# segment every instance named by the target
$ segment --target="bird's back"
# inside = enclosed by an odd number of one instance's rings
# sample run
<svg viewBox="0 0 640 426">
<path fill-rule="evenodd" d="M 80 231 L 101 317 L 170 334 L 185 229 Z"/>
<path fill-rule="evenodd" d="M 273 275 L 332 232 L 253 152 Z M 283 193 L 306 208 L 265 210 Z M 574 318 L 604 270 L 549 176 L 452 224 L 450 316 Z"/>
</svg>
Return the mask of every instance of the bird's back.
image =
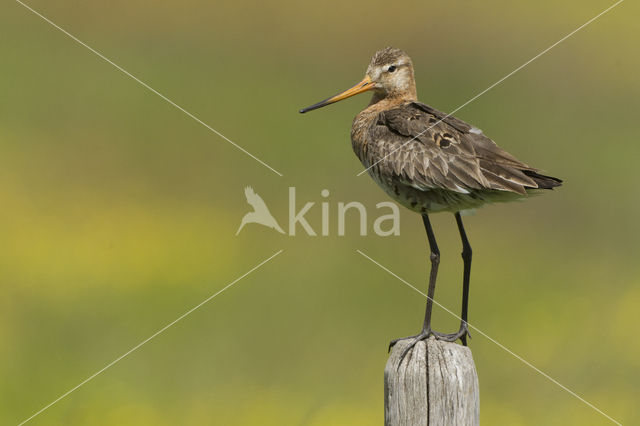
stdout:
<svg viewBox="0 0 640 426">
<path fill-rule="evenodd" d="M 561 180 L 541 174 L 538 170 L 520 161 L 497 145 L 477 128 L 419 102 L 407 102 L 385 105 L 372 105 L 357 116 L 352 129 L 352 142 L 354 151 L 375 181 L 392 197 L 409 208 L 419 212 L 456 211 L 479 207 L 485 203 L 518 199 L 537 189 L 549 189 L 561 185 Z"/>
</svg>

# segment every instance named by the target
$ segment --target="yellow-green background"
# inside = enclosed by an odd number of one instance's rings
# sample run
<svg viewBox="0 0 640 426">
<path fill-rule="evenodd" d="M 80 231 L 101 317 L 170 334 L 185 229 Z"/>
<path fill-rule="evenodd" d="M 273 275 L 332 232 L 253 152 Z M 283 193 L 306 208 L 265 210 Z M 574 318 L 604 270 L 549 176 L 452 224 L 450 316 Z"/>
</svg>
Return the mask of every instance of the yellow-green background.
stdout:
<svg viewBox="0 0 640 426">
<path fill-rule="evenodd" d="M 388 340 L 419 331 L 425 299 L 355 252 L 358 248 L 424 291 L 428 260 L 420 217 L 403 209 L 400 238 L 360 237 L 353 219 L 344 238 L 335 236 L 338 201 L 362 201 L 376 218 L 375 204 L 387 198 L 367 176 L 354 177 L 362 169 L 349 144 L 351 118 L 367 103 L 367 95 L 303 116 L 296 111 L 359 81 L 374 51 L 390 44 L 407 50 L 415 62 L 420 100 L 449 112 L 613 3 L 608 1 L 330 1 L 326 2 L 174 1 L 51 2 L 32 0 L 30 5 L 283 173 L 278 177 L 13 1 L 1 2 L 0 17 L 0 424 L 17 424 L 279 249 L 284 253 L 31 421 L 35 425 L 371 425 L 383 423 L 383 370 Z M 565 187 L 526 202 L 485 208 L 465 220 L 474 251 L 470 322 L 622 423 L 639 424 L 640 345 L 638 335 L 640 296 L 640 193 L 638 182 L 640 96 L 638 6 L 629 0 L 457 113 L 523 160 L 565 179 Z M 607 425 L 609 421 L 477 333 L 471 343 L 481 385 L 481 418 L 483 425 Z M 287 187 L 296 185 L 299 201 L 321 201 L 320 190 L 331 190 L 332 237 L 285 236 L 253 224 L 234 236 L 242 216 L 249 210 L 242 188 L 251 184 L 284 226 L 287 219 Z M 451 215 L 433 217 L 443 256 L 437 299 L 456 312 L 459 308 L 461 269 L 458 235 Z M 455 330 L 457 321 L 436 307 L 435 326 L 442 331 Z M 314 228 L 320 229 L 320 206 L 307 215 Z"/>
</svg>

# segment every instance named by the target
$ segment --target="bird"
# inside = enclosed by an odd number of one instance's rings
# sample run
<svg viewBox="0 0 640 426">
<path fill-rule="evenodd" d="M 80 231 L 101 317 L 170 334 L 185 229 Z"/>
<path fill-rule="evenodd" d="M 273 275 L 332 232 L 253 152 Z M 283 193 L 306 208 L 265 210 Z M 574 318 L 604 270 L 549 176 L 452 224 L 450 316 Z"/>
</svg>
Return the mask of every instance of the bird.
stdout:
<svg viewBox="0 0 640 426">
<path fill-rule="evenodd" d="M 254 211 L 248 213 L 243 216 L 241 223 L 236 235 L 238 235 L 244 226 L 249 223 L 257 223 L 268 227 L 274 229 L 283 235 L 285 233 L 271 214 L 263 199 L 254 191 L 252 187 L 246 187 L 244 192 L 248 204 L 253 207 Z"/>
<path fill-rule="evenodd" d="M 401 355 L 401 360 L 418 342 L 432 337 L 438 340 L 454 342 L 459 339 L 465 347 L 469 336 L 468 314 L 472 250 L 463 224 L 461 212 L 477 209 L 485 204 L 518 200 L 562 185 L 561 179 L 547 175 L 519 160 L 501 148 L 478 128 L 418 101 L 413 64 L 408 54 L 398 48 L 388 47 L 374 53 L 362 81 L 343 92 L 300 110 L 300 114 L 312 111 L 367 91 L 373 91 L 370 104 L 354 118 L 351 130 L 352 148 L 367 172 L 384 191 L 399 204 L 421 215 L 429 246 L 430 269 L 425 316 L 420 334 L 390 341 L 389 350 L 400 340 L 411 339 Z M 441 212 L 453 212 L 462 244 L 463 274 L 460 325 L 457 332 L 446 334 L 432 330 L 431 320 L 440 253 L 429 215 Z"/>
</svg>

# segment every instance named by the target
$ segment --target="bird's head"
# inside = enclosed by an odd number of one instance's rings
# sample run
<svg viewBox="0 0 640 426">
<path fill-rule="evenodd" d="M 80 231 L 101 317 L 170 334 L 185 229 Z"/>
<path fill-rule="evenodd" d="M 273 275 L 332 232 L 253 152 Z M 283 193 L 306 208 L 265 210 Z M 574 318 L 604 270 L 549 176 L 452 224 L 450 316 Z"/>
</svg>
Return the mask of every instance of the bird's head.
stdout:
<svg viewBox="0 0 640 426">
<path fill-rule="evenodd" d="M 396 48 L 388 47 L 375 53 L 367 69 L 366 75 L 371 79 L 375 86 L 374 90 L 385 97 L 397 96 L 402 97 L 415 93 L 415 84 L 413 66 L 411 59 L 404 51 Z"/>
<path fill-rule="evenodd" d="M 407 100 L 417 100 L 413 66 L 411 59 L 405 52 L 396 48 L 388 47 L 375 53 L 372 58 L 363 80 L 351 88 L 336 95 L 301 110 L 299 111 L 303 113 L 320 108 L 366 91 L 375 91 L 374 100 L 378 100 L 391 97 Z"/>
</svg>

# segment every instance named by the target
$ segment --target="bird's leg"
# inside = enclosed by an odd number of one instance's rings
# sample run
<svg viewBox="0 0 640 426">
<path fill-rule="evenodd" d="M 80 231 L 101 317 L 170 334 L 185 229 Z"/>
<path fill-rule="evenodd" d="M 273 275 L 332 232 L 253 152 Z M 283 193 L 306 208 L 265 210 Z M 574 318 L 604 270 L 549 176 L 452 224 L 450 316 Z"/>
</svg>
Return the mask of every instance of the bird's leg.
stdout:
<svg viewBox="0 0 640 426">
<path fill-rule="evenodd" d="M 469 300 L 470 278 L 472 255 L 472 250 L 465 231 L 461 217 L 460 212 L 456 212 L 455 216 L 462 242 L 463 248 L 461 255 L 462 255 L 464 265 L 463 278 L 463 290 L 462 307 L 460 332 L 462 332 L 461 339 L 464 346 L 467 346 L 466 336 L 471 337 L 468 330 L 468 308 Z"/>
<path fill-rule="evenodd" d="M 435 290 L 436 281 L 440 258 L 440 253 L 428 216 L 424 213 L 422 216 L 428 239 L 430 250 L 431 269 L 430 272 L 427 300 L 425 316 L 423 326 L 423 332 L 431 332 L 431 320 Z"/>
<path fill-rule="evenodd" d="M 431 328 L 431 321 L 436 281 L 440 257 L 440 252 L 438 248 L 434 233 L 427 214 L 423 214 L 422 216 L 429 244 L 430 250 L 431 269 L 430 271 L 428 292 L 425 316 L 422 331 L 417 335 L 391 341 L 389 345 L 389 349 L 400 340 L 409 339 L 413 341 L 406 347 L 401 355 L 399 365 L 407 354 L 415 345 L 419 341 L 427 339 L 430 335 L 435 335 Z"/>
<path fill-rule="evenodd" d="M 468 328 L 468 305 L 469 299 L 470 277 L 472 254 L 472 250 L 467 237 L 463 224 L 460 213 L 456 211 L 455 216 L 462 243 L 463 249 L 461 253 L 464 265 L 463 278 L 463 288 L 462 303 L 461 322 L 459 331 L 457 333 L 449 334 L 445 334 L 435 333 L 440 340 L 453 341 L 457 340 L 459 338 L 464 346 L 467 346 L 467 336 L 471 338 Z"/>
</svg>

